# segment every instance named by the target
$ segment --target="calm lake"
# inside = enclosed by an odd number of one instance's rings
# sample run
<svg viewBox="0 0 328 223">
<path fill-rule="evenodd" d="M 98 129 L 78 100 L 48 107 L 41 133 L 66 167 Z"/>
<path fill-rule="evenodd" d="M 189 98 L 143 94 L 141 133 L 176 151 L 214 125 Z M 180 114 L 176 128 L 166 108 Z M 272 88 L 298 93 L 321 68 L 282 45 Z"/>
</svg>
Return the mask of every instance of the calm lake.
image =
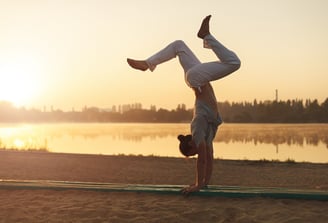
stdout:
<svg viewBox="0 0 328 223">
<path fill-rule="evenodd" d="M 74 123 L 63 123 L 61 124 L 0 124 L 0 148 L 13 148 L 23 149 L 34 148 L 46 148 L 51 152 L 114 155 L 120 154 L 129 155 L 141 155 L 146 156 L 150 155 L 174 157 L 181 157 L 178 148 L 178 141 L 175 137 L 179 134 L 189 134 L 189 124 L 179 124 L 107 123 L 102 124 L 96 123 L 87 124 L 85 123 L 78 124 Z M 260 159 L 285 161 L 288 159 L 300 162 L 328 163 L 328 124 L 223 124 L 219 129 L 214 142 L 214 149 L 215 157 L 223 159 L 262 160 Z"/>
</svg>

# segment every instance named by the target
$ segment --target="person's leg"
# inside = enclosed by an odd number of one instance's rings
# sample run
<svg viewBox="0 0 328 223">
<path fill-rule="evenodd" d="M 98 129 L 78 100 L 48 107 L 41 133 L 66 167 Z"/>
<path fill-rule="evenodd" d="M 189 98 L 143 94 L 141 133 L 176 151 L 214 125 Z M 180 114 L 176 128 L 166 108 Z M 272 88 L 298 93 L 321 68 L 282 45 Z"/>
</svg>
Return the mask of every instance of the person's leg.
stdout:
<svg viewBox="0 0 328 223">
<path fill-rule="evenodd" d="M 137 60 L 129 59 L 127 60 L 130 66 L 136 69 L 138 69 L 144 71 L 148 69 L 152 71 L 156 68 L 156 66 L 167 61 L 172 59 L 178 56 L 179 58 L 180 63 L 186 73 L 190 68 L 201 63 L 198 59 L 185 43 L 181 40 L 176 40 L 146 60 Z"/>
<path fill-rule="evenodd" d="M 178 56 L 180 63 L 183 68 L 185 72 L 194 66 L 201 63 L 198 59 L 186 44 L 181 40 L 176 40 L 163 49 L 147 59 L 146 61 L 149 66 L 149 68 L 152 72 L 156 67 L 156 66 L 162 63 L 172 59 Z"/>
<path fill-rule="evenodd" d="M 209 23 L 211 16 L 207 16 L 203 21 L 201 25 L 200 29 L 197 35 L 200 38 L 204 40 L 204 45 L 213 50 L 213 51 L 218 57 L 219 61 L 200 64 L 193 67 L 186 72 L 186 81 L 188 85 L 194 88 L 198 88 L 204 85 L 208 82 L 216 80 L 228 75 L 240 68 L 240 61 L 236 54 L 232 51 L 228 49 L 211 35 L 209 29 Z"/>
<path fill-rule="evenodd" d="M 208 82 L 220 79 L 226 76 L 239 69 L 240 65 L 240 61 L 236 54 L 232 51 L 228 49 L 218 41 L 211 35 L 209 33 L 204 39 L 212 50 L 217 56 L 220 61 L 205 63 L 197 65 L 188 70 L 186 74 L 187 83 L 192 87 L 196 88 L 200 87 L 204 85 Z"/>
<path fill-rule="evenodd" d="M 204 38 L 205 43 L 206 42 L 210 49 L 214 50 L 213 51 L 222 63 L 231 64 L 239 64 L 240 66 L 240 60 L 236 54 L 232 51 L 228 49 L 213 36 L 210 34 Z"/>
</svg>

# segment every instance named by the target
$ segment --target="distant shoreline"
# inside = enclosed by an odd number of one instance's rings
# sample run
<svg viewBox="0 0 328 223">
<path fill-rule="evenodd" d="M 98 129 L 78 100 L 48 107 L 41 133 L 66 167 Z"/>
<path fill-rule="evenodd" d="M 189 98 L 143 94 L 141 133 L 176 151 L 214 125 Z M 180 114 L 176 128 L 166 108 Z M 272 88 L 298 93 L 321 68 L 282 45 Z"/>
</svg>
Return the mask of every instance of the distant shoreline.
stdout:
<svg viewBox="0 0 328 223">
<path fill-rule="evenodd" d="M 179 104 L 176 109 L 169 110 L 161 108 L 157 110 L 154 105 L 149 109 L 144 109 L 141 104 L 137 104 L 125 105 L 106 110 L 96 107 L 85 107 L 80 111 L 64 111 L 52 108 L 48 112 L 45 107 L 43 110 L 37 109 L 16 108 L 9 102 L 0 101 L 0 122 L 84 122 L 97 122 L 101 123 L 116 122 L 130 122 L 153 123 L 180 123 L 191 122 L 193 115 L 193 109 L 187 109 L 184 104 Z M 272 101 L 259 101 L 255 100 L 252 102 L 217 102 L 222 119 L 228 123 L 328 123 L 328 98 L 320 104 L 317 100 L 294 100 L 280 101 L 276 100 Z"/>
</svg>

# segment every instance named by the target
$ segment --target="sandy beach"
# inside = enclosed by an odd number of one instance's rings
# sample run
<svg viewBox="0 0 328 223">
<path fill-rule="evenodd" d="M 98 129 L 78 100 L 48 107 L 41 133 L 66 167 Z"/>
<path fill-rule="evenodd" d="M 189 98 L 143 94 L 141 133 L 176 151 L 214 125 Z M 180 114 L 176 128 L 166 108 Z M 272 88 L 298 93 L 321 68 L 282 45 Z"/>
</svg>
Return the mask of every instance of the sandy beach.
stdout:
<svg viewBox="0 0 328 223">
<path fill-rule="evenodd" d="M 16 190 L 0 189 L 0 222 L 290 222 L 328 222 L 328 203 L 324 201 L 259 198 L 233 198 L 166 195 L 126 192 L 101 192 L 70 190 Z M 115 156 L 64 154 L 32 152 L 0 151 L 0 179 L 35 180 L 49 180 L 149 184 L 171 184 L 186 185 L 194 182 L 195 159 L 131 156 Z M 211 184 L 245 186 L 284 187 L 288 188 L 328 190 L 328 164 L 260 162 L 243 161 L 215 160 L 212 180 Z"/>
</svg>

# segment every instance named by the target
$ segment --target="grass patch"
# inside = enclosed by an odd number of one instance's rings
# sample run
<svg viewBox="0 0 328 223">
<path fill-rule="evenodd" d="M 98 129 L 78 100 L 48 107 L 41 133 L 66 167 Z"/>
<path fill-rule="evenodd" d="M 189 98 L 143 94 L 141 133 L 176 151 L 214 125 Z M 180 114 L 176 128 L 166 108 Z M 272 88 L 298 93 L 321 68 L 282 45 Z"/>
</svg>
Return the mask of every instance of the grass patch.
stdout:
<svg viewBox="0 0 328 223">
<path fill-rule="evenodd" d="M 277 163 L 281 163 L 294 164 L 298 163 L 296 161 L 290 158 L 289 158 L 284 161 L 278 160 L 279 159 L 274 159 L 270 160 L 263 158 L 264 159 L 256 160 L 251 160 L 245 159 L 242 161 L 249 162 L 258 164 L 262 164 Z"/>
<path fill-rule="evenodd" d="M 284 162 L 291 164 L 295 164 L 297 162 L 294 160 L 289 158 Z"/>
<path fill-rule="evenodd" d="M 46 148 L 0 148 L 0 151 L 19 151 L 34 152 L 51 152 Z"/>
</svg>

